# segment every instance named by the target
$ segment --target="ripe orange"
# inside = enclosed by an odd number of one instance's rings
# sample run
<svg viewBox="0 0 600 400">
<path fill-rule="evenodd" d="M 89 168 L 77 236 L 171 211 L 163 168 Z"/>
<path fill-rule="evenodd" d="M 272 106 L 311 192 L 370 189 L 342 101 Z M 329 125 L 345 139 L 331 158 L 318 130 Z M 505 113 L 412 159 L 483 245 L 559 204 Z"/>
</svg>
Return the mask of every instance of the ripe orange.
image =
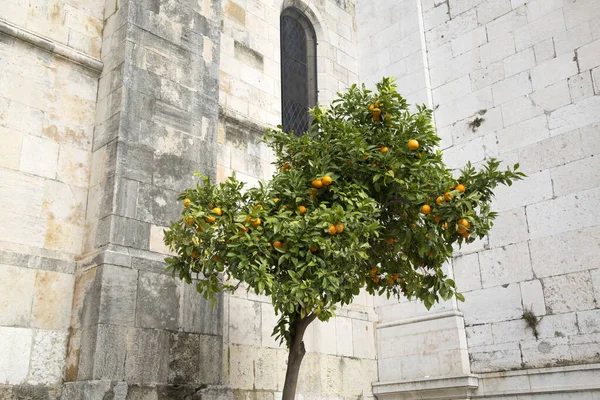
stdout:
<svg viewBox="0 0 600 400">
<path fill-rule="evenodd" d="M 437 216 L 433 216 L 435 217 L 433 218 L 436 223 L 438 223 L 442 220 L 441 219 L 440 217 L 436 215 Z"/>
<path fill-rule="evenodd" d="M 198 257 L 198 253 L 196 251 L 192 251 L 191 256 L 192 258 L 197 259 Z"/>
<path fill-rule="evenodd" d="M 446 201 L 450 201 L 453 197 L 453 195 L 451 193 L 447 192 L 444 194 L 444 198 Z"/>
<path fill-rule="evenodd" d="M 309 248 L 312 253 L 316 253 L 318 250 L 317 246 L 315 244 L 311 244 Z"/>
<path fill-rule="evenodd" d="M 186 221 L 187 224 L 192 225 L 194 222 L 194 218 L 190 216 L 191 217 L 187 217 L 185 221 Z"/>
<path fill-rule="evenodd" d="M 370 270 L 370 275 L 373 276 L 377 274 L 377 269 L 376 267 L 372 267 Z"/>
<path fill-rule="evenodd" d="M 386 239 L 386 243 L 390 245 L 395 243 L 395 239 L 393 237 L 389 237 Z"/>
<path fill-rule="evenodd" d="M 254 210 L 262 210 L 264 209 L 262 205 L 260 204 L 254 206 Z"/>
<path fill-rule="evenodd" d="M 305 214 L 307 210 L 305 206 L 298 206 L 298 210 L 301 215 Z"/>
<path fill-rule="evenodd" d="M 467 237 L 469 234 L 468 229 L 469 231 L 470 225 L 470 224 L 468 220 L 464 218 L 463 218 L 458 221 L 458 231 L 463 237 Z"/>
<path fill-rule="evenodd" d="M 205 221 L 208 223 L 214 223 L 216 220 L 216 218 L 211 216 L 209 216 L 205 218 Z"/>
<path fill-rule="evenodd" d="M 261 223 L 261 222 L 260 218 L 256 218 L 256 219 L 251 221 L 251 225 L 255 227 L 259 226 Z"/>
<path fill-rule="evenodd" d="M 340 223 L 339 223 L 335 225 L 336 227 L 336 231 L 337 233 L 341 233 L 343 232 L 345 227 L 344 224 Z"/>
<path fill-rule="evenodd" d="M 323 183 L 321 179 L 316 179 L 312 181 L 312 184 L 313 188 L 319 189 L 320 188 L 323 186 Z"/>
<path fill-rule="evenodd" d="M 426 204 L 421 207 L 421 213 L 427 215 L 431 213 L 431 207 L 428 205 Z"/>
<path fill-rule="evenodd" d="M 188 208 L 189 207 L 190 207 L 192 203 L 190 199 L 189 198 L 185 198 L 183 202 L 184 207 Z"/>
<path fill-rule="evenodd" d="M 468 229 L 472 226 L 470 225 L 469 221 L 465 218 L 463 218 L 458 221 L 459 226 L 460 225 L 463 226 Z"/>
<path fill-rule="evenodd" d="M 337 233 L 337 229 L 335 225 L 331 224 L 328 230 L 328 233 L 331 235 L 335 235 Z"/>
<path fill-rule="evenodd" d="M 386 153 L 389 152 L 389 148 L 385 146 L 380 149 L 380 150 L 382 153 Z"/>
<path fill-rule="evenodd" d="M 381 119 L 381 110 L 379 108 L 375 108 L 372 110 L 373 116 L 373 120 L 378 121 Z"/>
<path fill-rule="evenodd" d="M 219 260 L 219 257 L 215 255 L 213 257 L 212 255 L 212 260 L 216 262 L 220 261 Z"/>
<path fill-rule="evenodd" d="M 245 222 L 249 222 L 251 220 L 251 216 L 249 215 L 248 215 L 245 220 Z"/>
<path fill-rule="evenodd" d="M 328 186 L 331 185 L 332 181 L 333 181 L 331 177 L 326 175 L 321 179 L 322 183 L 324 186 Z"/>
<path fill-rule="evenodd" d="M 388 277 L 387 280 L 388 284 L 391 285 L 394 283 L 394 279 L 392 277 Z"/>
<path fill-rule="evenodd" d="M 392 276 L 392 277 L 394 281 L 398 280 L 399 275 L 396 273 L 395 272 Z"/>
<path fill-rule="evenodd" d="M 216 207 L 212 209 L 212 212 L 220 216 L 222 215 L 222 210 L 218 207 Z"/>
<path fill-rule="evenodd" d="M 281 248 L 282 247 L 282 243 L 278 240 L 274 242 L 273 243 L 273 247 L 277 248 Z"/>
<path fill-rule="evenodd" d="M 466 191 L 466 187 L 462 184 L 460 184 L 456 186 L 455 190 L 459 191 L 463 193 Z"/>
<path fill-rule="evenodd" d="M 280 171 L 284 171 L 291 168 L 291 166 L 289 162 L 285 162 L 280 169 Z"/>
<path fill-rule="evenodd" d="M 415 150 L 419 148 L 419 142 L 415 139 L 410 139 L 408 142 L 408 148 L 411 150 Z"/>
<path fill-rule="evenodd" d="M 274 198 L 273 200 L 276 204 L 279 200 L 279 198 Z"/>
<path fill-rule="evenodd" d="M 444 202 L 444 197 L 440 196 L 438 198 L 437 196 L 436 203 L 437 205 L 441 205 L 442 202 Z"/>
<path fill-rule="evenodd" d="M 375 105 L 374 104 L 370 104 L 368 108 L 370 110 L 368 111 L 373 111 L 375 109 Z"/>
<path fill-rule="evenodd" d="M 448 223 L 446 222 L 445 221 L 442 225 L 443 228 L 446 229 L 448 228 Z"/>
<path fill-rule="evenodd" d="M 381 279 L 377 276 L 376 276 L 372 278 L 373 282 L 378 283 L 380 280 Z"/>
</svg>

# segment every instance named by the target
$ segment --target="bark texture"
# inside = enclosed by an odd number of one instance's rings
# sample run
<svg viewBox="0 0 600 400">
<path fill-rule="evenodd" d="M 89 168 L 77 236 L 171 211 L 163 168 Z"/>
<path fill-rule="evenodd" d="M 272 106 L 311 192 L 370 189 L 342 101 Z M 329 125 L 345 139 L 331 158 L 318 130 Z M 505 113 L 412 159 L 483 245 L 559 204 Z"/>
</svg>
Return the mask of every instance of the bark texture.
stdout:
<svg viewBox="0 0 600 400">
<path fill-rule="evenodd" d="M 304 333 L 309 325 L 316 317 L 316 315 L 312 314 L 302 318 L 297 318 L 292 327 L 292 335 L 289 350 L 287 367 L 283 391 L 282 400 L 294 400 L 295 397 L 299 373 L 302 361 L 306 352 L 303 340 Z"/>
</svg>

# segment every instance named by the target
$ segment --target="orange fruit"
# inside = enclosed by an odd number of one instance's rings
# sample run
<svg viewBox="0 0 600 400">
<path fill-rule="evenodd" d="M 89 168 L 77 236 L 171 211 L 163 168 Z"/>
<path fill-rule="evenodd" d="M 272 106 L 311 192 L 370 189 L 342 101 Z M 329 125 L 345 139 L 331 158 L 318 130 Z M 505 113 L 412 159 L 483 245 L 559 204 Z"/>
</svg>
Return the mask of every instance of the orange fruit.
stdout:
<svg viewBox="0 0 600 400">
<path fill-rule="evenodd" d="M 212 209 L 212 212 L 220 216 L 222 215 L 222 210 L 218 207 L 216 207 Z"/>
<path fill-rule="evenodd" d="M 444 197 L 440 196 L 436 198 L 436 203 L 437 205 L 441 205 L 442 202 L 444 202 Z"/>
<path fill-rule="evenodd" d="M 428 205 L 426 204 L 422 206 L 420 211 L 422 212 L 420 213 L 427 215 L 431 213 L 431 207 Z"/>
<path fill-rule="evenodd" d="M 370 104 L 368 108 L 371 112 L 372 111 L 375 109 L 375 105 L 374 104 Z"/>
<path fill-rule="evenodd" d="M 328 230 L 328 233 L 331 235 L 335 235 L 337 233 L 337 229 L 335 225 L 331 224 Z"/>
<path fill-rule="evenodd" d="M 370 270 L 370 275 L 374 276 L 375 275 L 377 274 L 377 269 L 376 267 L 372 267 Z"/>
<path fill-rule="evenodd" d="M 380 149 L 380 150 L 382 153 L 386 153 L 389 152 L 389 148 L 385 146 Z"/>
<path fill-rule="evenodd" d="M 372 110 L 373 116 L 373 120 L 378 121 L 381 119 L 381 110 L 379 108 L 375 108 Z"/>
<path fill-rule="evenodd" d="M 279 200 L 279 198 L 274 198 L 273 200 L 276 204 Z"/>
<path fill-rule="evenodd" d="M 321 179 L 316 179 L 312 181 L 312 184 L 313 188 L 319 189 L 320 188 L 323 186 L 323 183 Z"/>
<path fill-rule="evenodd" d="M 373 277 L 372 280 L 376 283 L 378 283 L 380 280 L 381 279 L 377 276 Z"/>
<path fill-rule="evenodd" d="M 419 148 L 419 142 L 415 139 L 410 139 L 407 144 L 409 149 L 411 150 L 415 150 Z"/>
<path fill-rule="evenodd" d="M 392 277 L 394 281 L 398 280 L 399 275 L 396 273 L 395 272 L 392 276 Z"/>
<path fill-rule="evenodd" d="M 282 247 L 282 243 L 278 240 L 274 242 L 273 243 L 273 247 L 277 248 L 281 248 Z"/>
<path fill-rule="evenodd" d="M 387 280 L 388 284 L 392 285 L 394 283 L 394 279 L 392 277 L 388 277 Z"/>
<path fill-rule="evenodd" d="M 261 222 L 260 218 L 256 218 L 256 219 L 251 221 L 251 225 L 255 227 L 259 226 L 261 223 Z"/>
<path fill-rule="evenodd" d="M 450 201 L 453 197 L 453 195 L 451 193 L 447 192 L 444 194 L 444 198 L 446 201 Z"/>
<path fill-rule="evenodd" d="M 343 232 L 345 227 L 344 224 L 340 223 L 339 223 L 335 225 L 336 227 L 336 231 L 337 233 L 341 233 Z"/>
<path fill-rule="evenodd" d="M 197 259 L 198 257 L 198 253 L 196 251 L 192 251 L 191 256 L 192 258 Z"/>
<path fill-rule="evenodd" d="M 262 205 L 260 204 L 254 206 L 254 210 L 262 210 L 264 209 Z"/>
<path fill-rule="evenodd" d="M 212 255 L 212 260 L 216 262 L 220 261 L 219 260 L 219 257 L 215 255 L 213 257 Z"/>
<path fill-rule="evenodd" d="M 185 198 L 183 202 L 184 207 L 186 207 L 187 208 L 191 206 L 192 202 L 189 198 Z"/>
<path fill-rule="evenodd" d="M 301 215 L 305 214 L 307 210 L 305 206 L 298 206 L 298 210 Z"/>
<path fill-rule="evenodd" d="M 459 226 L 460 225 L 463 226 L 468 229 L 472 226 L 470 225 L 469 221 L 465 218 L 463 218 L 458 221 Z"/>
<path fill-rule="evenodd" d="M 249 222 L 251 220 L 251 216 L 249 215 L 248 215 L 245 220 L 245 222 Z"/>
<path fill-rule="evenodd" d="M 280 169 L 280 171 L 284 171 L 291 168 L 291 166 L 289 162 L 285 162 Z"/>
<path fill-rule="evenodd" d="M 309 248 L 312 253 L 316 253 L 318 250 L 317 246 L 315 244 L 311 244 Z"/>
<path fill-rule="evenodd" d="M 322 183 L 324 186 L 328 186 L 331 185 L 332 181 L 333 181 L 331 177 L 326 175 L 321 179 Z"/>
<path fill-rule="evenodd" d="M 187 224 L 192 225 L 194 222 L 194 218 L 190 216 L 191 217 L 187 217 L 185 221 L 186 221 Z"/>
<path fill-rule="evenodd" d="M 460 184 L 456 186 L 455 190 L 459 191 L 463 193 L 466 191 L 466 187 L 462 184 Z"/>
<path fill-rule="evenodd" d="M 445 221 L 442 225 L 443 228 L 446 229 L 448 228 L 448 223 L 446 222 Z"/>
<path fill-rule="evenodd" d="M 216 218 L 211 216 L 209 216 L 205 218 L 205 221 L 208 223 L 214 223 L 216 220 Z"/>
<path fill-rule="evenodd" d="M 433 216 L 435 217 L 433 218 L 436 223 L 438 223 L 442 220 L 441 219 L 440 217 L 436 215 L 437 216 Z"/>
<path fill-rule="evenodd" d="M 389 237 L 386 239 L 386 243 L 390 245 L 395 243 L 395 239 L 393 237 Z"/>
<path fill-rule="evenodd" d="M 468 220 L 464 218 L 458 221 L 458 227 L 457 231 L 464 237 L 467 237 L 469 234 L 468 229 L 469 231 L 470 225 L 470 224 Z"/>
</svg>

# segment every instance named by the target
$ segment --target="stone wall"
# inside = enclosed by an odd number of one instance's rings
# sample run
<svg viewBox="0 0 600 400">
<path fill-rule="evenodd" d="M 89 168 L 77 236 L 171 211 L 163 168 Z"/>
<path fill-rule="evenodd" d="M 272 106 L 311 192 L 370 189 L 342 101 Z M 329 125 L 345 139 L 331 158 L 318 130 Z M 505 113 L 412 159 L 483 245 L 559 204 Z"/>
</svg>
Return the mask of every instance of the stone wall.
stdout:
<svg viewBox="0 0 600 400">
<path fill-rule="evenodd" d="M 526 372 L 505 380 L 519 393 L 535 394 L 542 390 L 583 390 L 599 389 L 594 384 L 578 386 L 578 379 L 585 380 L 587 365 L 599 362 L 600 291 L 598 262 L 594 262 L 599 250 L 597 196 L 599 192 L 600 111 L 600 7 L 596 1 L 553 1 L 477 0 L 469 1 L 403 0 L 396 6 L 411 12 L 395 14 L 398 26 L 411 27 L 404 36 L 420 27 L 425 51 L 425 88 L 429 84 L 429 94 L 446 161 L 451 168 L 461 168 L 469 159 L 478 165 L 491 157 L 497 157 L 509 164 L 519 163 L 529 178 L 510 187 L 499 188 L 494 206 L 499 215 L 489 237 L 459 250 L 450 270 L 467 300 L 457 306 L 463 315 L 466 335 L 452 339 L 454 347 L 468 346 L 470 369 L 464 374 L 542 368 L 540 378 L 560 375 L 561 385 L 555 385 L 551 379 L 533 386 L 514 384 L 519 379 L 530 380 Z M 404 70 L 396 65 L 411 64 L 411 56 L 384 55 L 372 45 L 390 35 L 377 27 L 375 17 L 361 12 L 378 4 L 358 1 L 358 40 L 368 41 L 372 46 L 361 46 L 362 58 L 383 57 L 382 69 L 375 69 L 367 62 L 361 63 L 361 80 L 368 82 L 390 73 L 397 75 L 401 92 L 406 93 L 410 102 L 422 102 L 422 96 L 403 89 Z M 444 341 L 441 336 L 432 347 L 423 342 L 415 359 L 433 365 L 442 353 Z M 432 369 L 403 377 L 393 373 L 393 364 L 385 366 L 383 344 L 379 341 L 380 381 L 389 372 L 397 380 L 419 380 L 432 373 Z M 384 305 L 377 308 L 382 320 L 400 318 L 391 310 L 408 311 L 408 316 L 419 319 L 424 311 L 419 307 Z M 483 374 L 476 396 L 496 398 L 502 394 L 490 388 L 503 384 L 499 375 L 489 379 Z M 539 318 L 538 339 L 522 317 L 525 310 L 530 310 Z M 399 337 L 417 330 L 432 339 L 426 328 L 410 324 L 400 329 Z M 403 390 L 408 387 L 386 386 L 383 391 Z M 581 365 L 554 371 L 550 367 Z M 455 307 L 448 304 L 439 307 L 438 311 Z M 448 375 L 446 370 L 438 370 L 438 376 Z M 591 393 L 581 393 L 582 398 L 591 398 Z M 410 354 L 400 350 L 401 358 Z"/>
<path fill-rule="evenodd" d="M 54 398 L 60 395 L 60 384 L 63 379 L 77 257 L 81 254 L 85 221 L 98 73 L 99 39 L 102 28 L 103 2 L 97 1 L 64 3 L 40 1 L 24 2 L 0 1 L 0 32 L 0 398 L 35 396 Z M 57 47 L 59 53 L 45 51 Z"/>
<path fill-rule="evenodd" d="M 318 98 L 320 103 L 326 104 L 333 99 L 336 93 L 357 81 L 357 68 L 354 23 L 354 3 L 350 1 L 335 1 L 229 0 L 223 2 L 223 18 L 221 44 L 220 100 L 221 113 L 218 140 L 218 180 L 223 180 L 234 171 L 238 179 L 255 186 L 259 180 L 268 180 L 274 172 L 273 157 L 267 146 L 260 142 L 266 127 L 273 127 L 281 123 L 280 38 L 279 25 L 281 12 L 285 7 L 294 6 L 303 11 L 315 26 L 317 41 Z M 308 353 L 301 368 L 298 392 L 306 399 L 372 397 L 371 383 L 377 378 L 375 352 L 373 300 L 364 294 L 351 306 L 338 311 L 338 316 L 327 323 L 314 322 L 308 329 L 305 341 Z M 227 382 L 232 385 L 236 398 L 276 399 L 281 396 L 287 360 L 287 350 L 279 346 L 270 335 L 278 318 L 274 314 L 270 299 L 240 290 L 225 300 L 225 322 L 224 326 L 225 354 L 224 368 Z"/>
</svg>

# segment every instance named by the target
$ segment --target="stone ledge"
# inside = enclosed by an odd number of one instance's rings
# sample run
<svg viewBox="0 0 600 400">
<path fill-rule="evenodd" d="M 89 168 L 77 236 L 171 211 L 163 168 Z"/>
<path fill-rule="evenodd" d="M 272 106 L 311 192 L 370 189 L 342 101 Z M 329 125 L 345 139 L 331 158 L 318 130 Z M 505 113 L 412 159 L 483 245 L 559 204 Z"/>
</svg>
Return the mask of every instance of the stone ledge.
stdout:
<svg viewBox="0 0 600 400">
<path fill-rule="evenodd" d="M 80 65 L 98 74 L 102 72 L 103 66 L 103 62 L 86 54 L 54 40 L 13 24 L 6 20 L 0 18 L 0 32 L 33 45 L 37 47 L 55 54 L 72 62 Z"/>
<path fill-rule="evenodd" d="M 423 315 L 404 319 L 400 319 L 386 322 L 378 324 L 376 329 L 379 329 L 422 322 L 427 321 L 446 318 L 453 317 L 463 317 L 463 313 L 459 311 L 455 310 L 451 310 L 447 311 L 444 311 L 433 313 Z"/>
<path fill-rule="evenodd" d="M 397 382 L 386 382 L 373 384 L 373 393 L 379 400 L 396 399 L 467 399 L 478 387 L 478 379 L 477 375 L 461 375 L 436 378 L 428 378 L 420 380 Z"/>
</svg>

